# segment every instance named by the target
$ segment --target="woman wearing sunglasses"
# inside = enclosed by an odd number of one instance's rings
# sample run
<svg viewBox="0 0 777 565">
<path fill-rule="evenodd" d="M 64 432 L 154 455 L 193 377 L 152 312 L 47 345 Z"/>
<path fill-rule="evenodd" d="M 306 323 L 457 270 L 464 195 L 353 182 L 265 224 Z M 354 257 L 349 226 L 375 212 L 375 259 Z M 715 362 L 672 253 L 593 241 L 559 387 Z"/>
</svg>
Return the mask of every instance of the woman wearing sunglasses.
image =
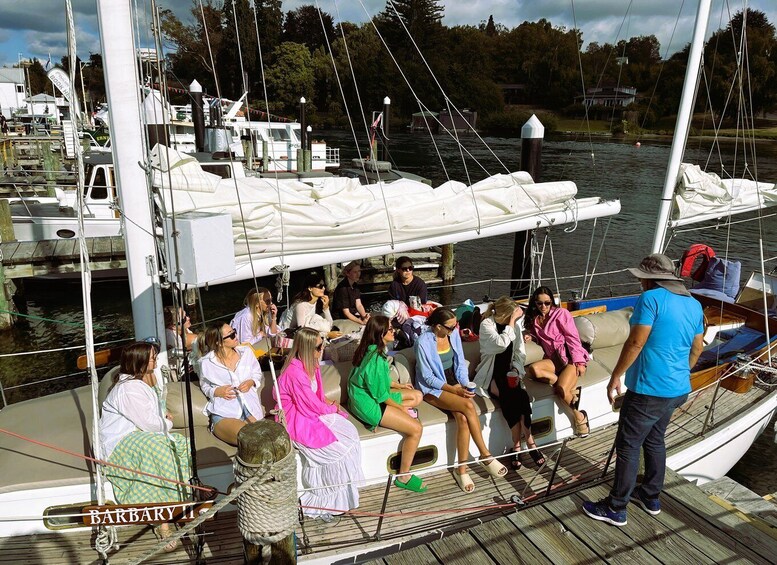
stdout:
<svg viewBox="0 0 777 565">
<path fill-rule="evenodd" d="M 262 287 L 250 289 L 244 302 L 246 306 L 236 314 L 230 324 L 237 330 L 238 342 L 254 344 L 266 337 L 273 337 L 279 330 L 277 323 L 277 307 L 273 302 L 270 291 Z"/>
<path fill-rule="evenodd" d="M 329 297 L 326 293 L 326 286 L 322 277 L 316 273 L 311 273 L 305 279 L 303 288 L 295 297 L 290 309 L 292 313 L 288 326 L 290 328 L 305 327 L 314 329 L 325 336 L 332 331 L 333 322 L 329 306 Z"/>
<path fill-rule="evenodd" d="M 551 289 L 542 286 L 537 288 L 531 297 L 525 315 L 524 326 L 526 333 L 523 340 L 536 342 L 543 350 L 544 358 L 528 366 L 525 373 L 530 377 L 553 386 L 554 392 L 571 411 L 575 434 L 585 438 L 590 432 L 587 413 L 576 408 L 579 398 L 578 379 L 585 374 L 589 356 L 582 344 L 571 314 L 565 308 L 556 307 Z"/>
<path fill-rule="evenodd" d="M 415 389 L 409 384 L 401 384 L 393 382 L 390 376 L 390 368 L 386 355 L 386 349 L 394 340 L 394 329 L 386 316 L 376 315 L 367 322 L 362 339 L 354 355 L 348 383 L 349 410 L 373 431 L 378 425 L 400 432 L 403 436 L 399 474 L 404 476 L 395 479 L 394 483 L 397 487 L 417 492 L 425 492 L 427 488 L 419 477 L 408 474 L 422 434 L 423 428 L 417 417 L 415 409 L 423 400 L 421 392 Z"/>
<path fill-rule="evenodd" d="M 414 276 L 414 267 L 411 259 L 406 256 L 402 256 L 396 259 L 394 276 L 388 292 L 391 299 L 396 300 L 400 300 L 410 307 L 410 296 L 417 296 L 422 304 L 427 303 L 427 287 L 425 282 L 418 277 Z"/>
<path fill-rule="evenodd" d="M 238 345 L 237 331 L 227 324 L 217 322 L 207 327 L 199 344 L 204 356 L 201 361 L 199 380 L 201 389 L 209 401 L 203 412 L 210 417 L 212 433 L 221 440 L 232 445 L 237 445 L 237 433 L 247 423 L 252 423 L 264 416 L 257 391 L 262 382 L 262 372 L 251 347 Z"/>
<path fill-rule="evenodd" d="M 280 395 L 280 407 L 284 411 L 287 431 L 302 459 L 301 482 L 305 490 L 300 497 L 303 512 L 306 516 L 317 517 L 330 521 L 332 514 L 338 514 L 358 507 L 359 501 L 358 484 L 364 480 L 361 463 L 361 449 L 358 432 L 345 413 L 340 410 L 336 401 L 330 401 L 325 397 L 320 369 L 320 361 L 324 343 L 318 332 L 309 328 L 302 328 L 295 335 L 292 349 L 281 371 L 277 393 L 273 389 L 273 396 L 277 401 Z"/>
<path fill-rule="evenodd" d="M 464 358 L 461 339 L 457 330 L 457 321 L 454 313 L 446 308 L 436 308 L 426 320 L 427 330 L 419 336 L 414 345 L 416 356 L 416 385 L 424 394 L 424 400 L 436 407 L 453 414 L 457 428 L 456 446 L 459 465 L 454 471 L 454 477 L 462 490 L 468 493 L 474 491 L 475 485 L 468 473 L 466 463 L 469 458 L 469 445 L 471 437 L 480 453 L 480 462 L 488 473 L 494 477 L 505 477 L 508 469 L 492 456 L 483 440 L 478 413 L 473 402 L 474 393 L 465 388 L 469 381 L 467 367 Z"/>
</svg>

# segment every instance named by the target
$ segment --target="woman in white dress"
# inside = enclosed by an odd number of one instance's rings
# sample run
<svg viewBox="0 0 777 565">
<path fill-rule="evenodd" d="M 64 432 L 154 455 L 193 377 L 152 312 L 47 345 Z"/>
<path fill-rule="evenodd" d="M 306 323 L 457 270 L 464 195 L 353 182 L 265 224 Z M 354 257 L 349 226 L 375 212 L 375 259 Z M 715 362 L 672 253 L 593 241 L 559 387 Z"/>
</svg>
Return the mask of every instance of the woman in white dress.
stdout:
<svg viewBox="0 0 777 565">
<path fill-rule="evenodd" d="M 278 382 L 279 401 L 284 411 L 287 430 L 302 459 L 302 488 L 307 489 L 300 495 L 304 515 L 330 520 L 333 514 L 340 514 L 357 507 L 359 503 L 358 486 L 364 479 L 361 463 L 361 449 L 358 432 L 335 401 L 328 400 L 324 394 L 319 364 L 323 346 L 323 340 L 317 331 L 309 328 L 304 328 L 296 333 L 292 350 L 281 372 Z"/>
<path fill-rule="evenodd" d="M 251 347 L 239 345 L 236 330 L 227 324 L 218 322 L 206 329 L 200 341 L 200 347 L 204 355 L 200 364 L 199 382 L 202 390 L 209 401 L 203 412 L 210 417 L 212 433 L 221 440 L 232 445 L 237 445 L 237 433 L 247 423 L 252 423 L 264 416 L 257 392 L 262 383 L 262 371 Z"/>
</svg>

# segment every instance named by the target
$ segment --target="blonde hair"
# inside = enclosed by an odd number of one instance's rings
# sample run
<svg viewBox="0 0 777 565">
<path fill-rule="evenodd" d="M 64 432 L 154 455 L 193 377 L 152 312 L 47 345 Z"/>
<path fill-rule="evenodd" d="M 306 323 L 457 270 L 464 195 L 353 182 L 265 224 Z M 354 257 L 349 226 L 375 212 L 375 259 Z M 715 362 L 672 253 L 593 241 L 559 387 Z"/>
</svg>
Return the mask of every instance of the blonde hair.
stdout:
<svg viewBox="0 0 777 565">
<path fill-rule="evenodd" d="M 251 318 L 251 327 L 252 335 L 256 335 L 260 329 L 264 330 L 264 326 L 269 326 L 269 310 L 264 303 L 265 295 L 272 297 L 270 291 L 263 287 L 259 287 L 250 292 L 246 297 L 246 306 L 248 307 Z M 257 311 L 261 306 L 262 316 L 257 315 Z"/>
<path fill-rule="evenodd" d="M 346 265 L 342 268 L 341 274 L 344 278 L 347 274 L 355 268 L 357 267 L 361 268 L 361 264 L 360 261 L 352 261 Z"/>
<path fill-rule="evenodd" d="M 496 321 L 496 319 L 503 320 L 508 320 L 518 306 L 514 300 L 507 296 L 501 296 L 493 302 L 489 304 L 488 308 L 483 317 L 493 316 Z"/>
<path fill-rule="evenodd" d="M 311 328 L 304 327 L 300 329 L 294 334 L 293 345 L 291 350 L 281 370 L 281 375 L 285 372 L 294 359 L 299 359 L 302 363 L 305 371 L 311 380 L 315 377 L 315 372 L 319 364 L 315 356 L 317 342 L 320 336 L 319 332 Z"/>
</svg>

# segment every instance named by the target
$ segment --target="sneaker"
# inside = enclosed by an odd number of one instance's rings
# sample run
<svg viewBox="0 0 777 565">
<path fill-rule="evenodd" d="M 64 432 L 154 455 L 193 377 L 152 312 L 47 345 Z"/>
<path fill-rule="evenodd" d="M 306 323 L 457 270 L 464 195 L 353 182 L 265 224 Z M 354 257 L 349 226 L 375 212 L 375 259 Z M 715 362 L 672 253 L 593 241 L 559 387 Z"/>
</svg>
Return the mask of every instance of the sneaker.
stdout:
<svg viewBox="0 0 777 565">
<path fill-rule="evenodd" d="M 651 499 L 645 498 L 640 489 L 635 489 L 632 493 L 630 499 L 642 508 L 646 512 L 654 516 L 658 515 L 661 511 L 661 507 L 659 499 Z"/>
<path fill-rule="evenodd" d="M 607 498 L 598 502 L 584 501 L 582 508 L 584 513 L 593 519 L 606 522 L 615 526 L 625 526 L 627 523 L 627 514 L 626 509 L 616 511 L 610 508 Z"/>
</svg>

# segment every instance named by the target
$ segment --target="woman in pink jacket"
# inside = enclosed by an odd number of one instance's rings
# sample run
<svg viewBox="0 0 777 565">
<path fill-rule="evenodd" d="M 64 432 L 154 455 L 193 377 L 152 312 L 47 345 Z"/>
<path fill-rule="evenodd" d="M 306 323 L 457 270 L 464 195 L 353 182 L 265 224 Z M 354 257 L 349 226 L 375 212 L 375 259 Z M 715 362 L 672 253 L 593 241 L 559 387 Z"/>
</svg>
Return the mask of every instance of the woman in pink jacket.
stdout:
<svg viewBox="0 0 777 565">
<path fill-rule="evenodd" d="M 282 370 L 278 382 L 279 403 L 284 411 L 287 431 L 301 457 L 302 463 L 301 481 L 304 492 L 300 495 L 304 515 L 330 521 L 332 516 L 358 507 L 359 501 L 358 484 L 364 480 L 361 463 L 361 449 L 358 431 L 348 420 L 345 412 L 341 411 L 336 401 L 329 401 L 324 394 L 319 365 L 323 344 L 319 332 L 310 328 L 302 328 L 295 334 L 293 347 Z M 272 395 L 278 400 L 275 390 Z"/>
<path fill-rule="evenodd" d="M 571 314 L 565 309 L 556 306 L 551 289 L 542 286 L 537 288 L 530 299 L 524 320 L 525 341 L 535 341 L 543 350 L 544 358 L 526 367 L 527 376 L 552 385 L 555 393 L 572 412 L 575 433 L 583 438 L 590 433 L 587 412 L 576 409 L 579 398 L 578 379 L 585 374 L 589 356 L 582 344 Z"/>
</svg>

